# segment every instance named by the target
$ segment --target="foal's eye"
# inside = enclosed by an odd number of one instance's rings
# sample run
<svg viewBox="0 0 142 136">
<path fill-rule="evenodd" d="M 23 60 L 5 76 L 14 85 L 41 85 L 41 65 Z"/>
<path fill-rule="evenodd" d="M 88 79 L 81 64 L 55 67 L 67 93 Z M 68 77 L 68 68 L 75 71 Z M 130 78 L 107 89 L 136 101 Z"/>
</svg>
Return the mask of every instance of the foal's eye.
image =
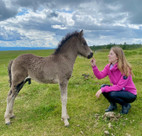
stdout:
<svg viewBox="0 0 142 136">
<path fill-rule="evenodd" d="M 83 45 L 87 45 L 85 41 L 84 40 Z"/>
</svg>

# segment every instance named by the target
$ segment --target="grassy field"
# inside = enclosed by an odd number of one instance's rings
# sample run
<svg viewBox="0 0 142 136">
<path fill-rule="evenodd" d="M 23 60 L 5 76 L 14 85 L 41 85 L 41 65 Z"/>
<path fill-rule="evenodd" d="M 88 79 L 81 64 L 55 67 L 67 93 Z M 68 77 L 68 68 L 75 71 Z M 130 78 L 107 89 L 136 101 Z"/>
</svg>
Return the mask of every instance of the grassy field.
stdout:
<svg viewBox="0 0 142 136">
<path fill-rule="evenodd" d="M 132 103 L 132 107 L 128 115 L 118 116 L 121 109 L 121 105 L 118 105 L 118 109 L 115 113 L 117 118 L 111 120 L 107 118 L 104 118 L 104 111 L 109 105 L 106 99 L 102 95 L 98 100 L 95 96 L 96 91 L 100 88 L 101 84 L 105 83 L 109 84 L 108 78 L 100 80 L 96 79 L 93 74 L 92 69 L 90 65 L 90 60 L 79 56 L 76 61 L 74 66 L 74 70 L 68 86 L 68 102 L 67 107 L 70 118 L 70 127 L 64 127 L 64 124 L 61 120 L 61 106 L 59 86 L 58 85 L 44 84 L 40 84 L 34 81 L 33 80 L 31 85 L 26 84 L 17 97 L 15 101 L 14 111 L 15 111 L 16 118 L 12 119 L 12 123 L 10 126 L 6 126 L 4 122 L 4 114 L 6 106 L 6 99 L 9 88 L 7 69 L 8 64 L 10 60 L 16 57 L 21 54 L 27 53 L 31 53 L 37 55 L 43 56 L 47 56 L 54 52 L 51 50 L 29 51 L 6 51 L 0 52 L 0 136 L 103 136 L 105 131 L 109 132 L 110 136 L 141 136 L 142 134 L 142 73 L 142 48 L 134 50 L 126 50 L 125 54 L 128 60 L 132 65 L 135 76 L 133 80 L 136 86 L 138 92 L 138 96 L 136 101 Z M 101 71 L 108 62 L 107 57 L 109 50 L 104 50 L 93 53 L 96 59 L 98 67 Z M 86 79 L 82 74 L 89 75 Z"/>
</svg>

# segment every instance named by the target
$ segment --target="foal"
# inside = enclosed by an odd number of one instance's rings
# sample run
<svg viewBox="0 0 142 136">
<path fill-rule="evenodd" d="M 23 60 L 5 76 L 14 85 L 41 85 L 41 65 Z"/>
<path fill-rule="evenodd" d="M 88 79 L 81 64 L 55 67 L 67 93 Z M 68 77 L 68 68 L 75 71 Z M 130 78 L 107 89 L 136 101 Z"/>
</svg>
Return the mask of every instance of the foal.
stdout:
<svg viewBox="0 0 142 136">
<path fill-rule="evenodd" d="M 74 64 L 77 56 L 79 54 L 89 59 L 93 56 L 93 54 L 91 50 L 88 46 L 84 38 L 83 37 L 83 29 L 82 31 L 69 34 L 62 40 L 58 47 L 53 54 L 47 57 L 41 57 L 30 54 L 25 54 L 18 57 L 9 63 L 8 71 L 9 71 L 10 86 L 10 90 L 8 94 L 7 101 L 7 105 L 5 115 L 5 122 L 8 126 L 10 123 L 10 119 L 14 117 L 13 109 L 14 101 L 19 92 L 27 81 L 28 81 L 30 85 L 30 80 L 32 79 L 42 83 L 58 83 L 60 87 L 61 94 L 62 110 L 62 119 L 64 122 L 65 126 L 68 126 L 69 124 L 68 120 L 69 118 L 66 107 L 67 103 L 67 90 L 68 82 L 71 76 L 73 69 Z"/>
</svg>

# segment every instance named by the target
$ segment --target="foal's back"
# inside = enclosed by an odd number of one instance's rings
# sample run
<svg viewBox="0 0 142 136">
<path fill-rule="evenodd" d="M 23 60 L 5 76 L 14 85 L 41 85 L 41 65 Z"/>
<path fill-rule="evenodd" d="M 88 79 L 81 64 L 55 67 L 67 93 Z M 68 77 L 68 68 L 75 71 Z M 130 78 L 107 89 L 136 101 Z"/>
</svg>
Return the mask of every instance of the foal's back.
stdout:
<svg viewBox="0 0 142 136">
<path fill-rule="evenodd" d="M 55 70 L 56 65 L 57 65 L 54 60 L 56 60 L 55 59 L 54 55 L 50 55 L 49 57 L 44 57 L 36 56 L 32 54 L 25 54 L 18 57 L 13 61 L 12 68 L 12 79 L 14 80 L 18 80 L 15 82 L 22 82 L 27 77 L 29 77 L 39 82 L 48 83 L 53 82 L 56 77 L 57 71 L 58 70 Z"/>
</svg>

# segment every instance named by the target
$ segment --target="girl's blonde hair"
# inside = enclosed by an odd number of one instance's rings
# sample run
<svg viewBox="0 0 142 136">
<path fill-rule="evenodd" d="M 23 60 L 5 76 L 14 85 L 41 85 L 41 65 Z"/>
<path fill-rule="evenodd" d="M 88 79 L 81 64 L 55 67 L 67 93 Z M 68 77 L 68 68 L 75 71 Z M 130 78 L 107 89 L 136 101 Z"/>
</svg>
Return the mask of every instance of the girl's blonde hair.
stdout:
<svg viewBox="0 0 142 136">
<path fill-rule="evenodd" d="M 113 51 L 116 55 L 118 59 L 118 68 L 122 74 L 128 77 L 130 74 L 133 75 L 132 70 L 132 68 L 130 64 L 126 59 L 125 55 L 122 49 L 122 48 L 115 46 L 116 47 L 112 47 L 111 50 L 113 50 Z"/>
</svg>

